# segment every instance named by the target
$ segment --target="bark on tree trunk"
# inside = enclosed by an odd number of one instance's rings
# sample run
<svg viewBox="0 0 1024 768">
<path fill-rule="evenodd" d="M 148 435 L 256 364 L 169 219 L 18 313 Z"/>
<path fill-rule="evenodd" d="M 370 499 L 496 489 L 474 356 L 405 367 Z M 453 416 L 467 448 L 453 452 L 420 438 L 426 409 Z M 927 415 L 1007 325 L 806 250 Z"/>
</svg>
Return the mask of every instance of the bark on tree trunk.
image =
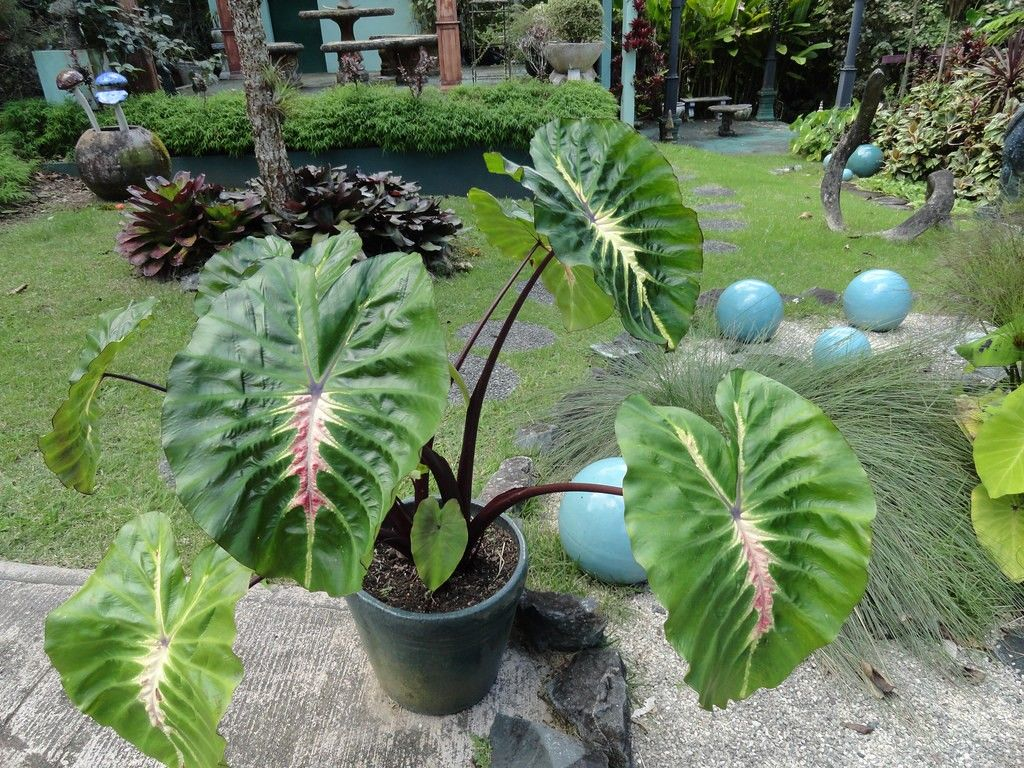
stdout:
<svg viewBox="0 0 1024 768">
<path fill-rule="evenodd" d="M 927 199 L 926 204 L 900 225 L 879 233 L 885 239 L 898 242 L 908 242 L 916 238 L 931 227 L 949 223 L 951 212 L 955 202 L 954 175 L 948 170 L 940 170 L 929 175 L 927 181 Z"/>
<path fill-rule="evenodd" d="M 248 117 L 252 127 L 255 154 L 266 194 L 266 202 L 275 213 L 279 213 L 294 184 L 294 172 L 288 158 L 283 137 L 281 114 L 274 102 L 274 94 L 265 77 L 270 62 L 260 10 L 259 0 L 227 0 L 234 22 L 234 30 L 244 78 Z"/>
</svg>

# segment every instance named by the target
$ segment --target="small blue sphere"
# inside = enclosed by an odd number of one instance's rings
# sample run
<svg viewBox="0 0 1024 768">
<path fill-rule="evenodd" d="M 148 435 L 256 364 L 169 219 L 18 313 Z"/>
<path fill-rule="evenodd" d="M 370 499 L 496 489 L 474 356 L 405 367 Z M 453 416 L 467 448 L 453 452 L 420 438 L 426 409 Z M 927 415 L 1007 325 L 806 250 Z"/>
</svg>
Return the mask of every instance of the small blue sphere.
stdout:
<svg viewBox="0 0 1024 768">
<path fill-rule="evenodd" d="M 909 284 L 900 274 L 890 270 L 874 269 L 862 273 L 853 279 L 843 293 L 844 311 L 850 324 L 861 329 L 875 331 L 886 331 L 894 329 L 900 325 L 910 311 L 912 300 L 912 294 Z"/>
<path fill-rule="evenodd" d="M 872 349 L 868 337 L 860 330 L 847 326 L 827 329 L 820 334 L 815 342 L 812 352 L 812 361 L 818 365 L 824 365 L 854 358 L 870 356 Z"/>
<path fill-rule="evenodd" d="M 770 340 L 782 322 L 783 316 L 783 302 L 777 290 L 766 282 L 754 279 L 745 279 L 736 282 L 727 287 L 719 297 L 716 307 L 716 318 L 721 332 L 727 337 L 746 343 Z"/>
<path fill-rule="evenodd" d="M 845 183 L 851 181 L 855 178 L 854 172 L 850 168 L 846 168 L 843 170 L 842 179 Z"/>
<path fill-rule="evenodd" d="M 824 157 L 823 161 L 823 165 L 826 170 L 828 169 L 831 162 L 832 156 L 831 152 Z"/>
<path fill-rule="evenodd" d="M 624 503 L 622 497 L 599 493 L 568 492 L 564 494 L 559 511 L 559 533 L 562 545 L 568 555 L 584 571 L 602 581 L 617 584 L 635 584 L 646 580 L 646 573 L 633 557 L 624 519 Z M 626 466 L 623 457 L 611 457 L 593 463 L 584 468 L 573 478 L 574 482 L 583 482 L 622 487 Z"/>
<path fill-rule="evenodd" d="M 873 176 L 883 167 L 883 151 L 875 144 L 861 144 L 852 154 L 847 163 L 847 168 L 851 170 L 858 176 L 862 178 Z"/>
</svg>

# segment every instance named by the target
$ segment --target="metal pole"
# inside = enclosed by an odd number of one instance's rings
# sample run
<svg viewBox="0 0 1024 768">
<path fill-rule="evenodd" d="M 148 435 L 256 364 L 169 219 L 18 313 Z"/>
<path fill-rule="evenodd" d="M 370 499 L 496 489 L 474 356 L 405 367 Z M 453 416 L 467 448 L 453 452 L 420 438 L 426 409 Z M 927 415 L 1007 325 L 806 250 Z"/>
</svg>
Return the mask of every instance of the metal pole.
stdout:
<svg viewBox="0 0 1024 768">
<path fill-rule="evenodd" d="M 669 54 L 669 72 L 665 84 L 665 95 L 664 112 L 674 115 L 678 103 L 679 89 L 679 53 L 681 18 L 683 0 L 672 0 L 671 11 L 670 43 Z"/>
<path fill-rule="evenodd" d="M 777 92 L 775 87 L 777 66 L 777 49 L 778 25 L 773 18 L 768 48 L 765 57 L 763 81 L 761 90 L 759 92 L 758 110 L 755 119 L 759 121 L 774 121 L 775 117 L 774 111 Z"/>
<path fill-rule="evenodd" d="M 840 72 L 839 82 L 837 90 L 836 107 L 849 107 L 852 103 L 853 89 L 856 76 L 856 58 L 862 26 L 865 4 L 865 0 L 855 0 L 845 60 Z"/>
<path fill-rule="evenodd" d="M 623 122 L 632 127 L 635 121 L 635 102 L 634 79 L 636 67 L 636 51 L 629 52 L 622 50 L 621 79 L 620 118 Z M 622 11 L 622 36 L 624 40 L 636 15 L 632 0 L 624 0 Z"/>
<path fill-rule="evenodd" d="M 606 89 L 611 89 L 612 43 L 612 28 L 613 0 L 603 0 L 602 38 L 603 44 L 600 65 L 600 74 L 602 86 Z"/>
</svg>

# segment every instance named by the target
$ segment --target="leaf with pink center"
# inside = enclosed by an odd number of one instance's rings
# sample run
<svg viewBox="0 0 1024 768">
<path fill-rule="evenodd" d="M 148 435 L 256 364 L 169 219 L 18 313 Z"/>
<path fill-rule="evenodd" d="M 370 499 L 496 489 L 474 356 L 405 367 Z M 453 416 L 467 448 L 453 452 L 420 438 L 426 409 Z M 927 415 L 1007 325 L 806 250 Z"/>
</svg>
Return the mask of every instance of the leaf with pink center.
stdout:
<svg viewBox="0 0 1024 768">
<path fill-rule="evenodd" d="M 685 681 L 698 691 L 700 704 L 708 709 L 747 697 L 759 688 L 777 686 L 814 650 L 832 641 L 865 590 L 875 503 L 870 483 L 854 452 L 821 410 L 783 385 L 757 373 L 737 369 L 721 381 L 715 394 L 723 432 L 687 409 L 654 406 L 635 394 L 620 407 L 615 430 L 627 468 L 624 484 L 626 524 L 635 558 L 645 569 L 653 593 L 668 610 L 664 633 L 690 667 Z"/>
<path fill-rule="evenodd" d="M 307 588 L 341 596 L 359 590 L 379 528 L 402 480 L 417 467 L 419 450 L 436 431 L 446 402 L 449 379 L 444 337 L 435 311 L 430 280 L 418 254 L 387 254 L 349 265 L 344 272 L 288 259 L 269 259 L 257 273 L 215 298 L 197 325 L 189 344 L 172 365 L 163 413 L 163 447 L 174 473 L 180 500 L 209 535 L 238 560 L 262 575 L 291 577 Z"/>
</svg>

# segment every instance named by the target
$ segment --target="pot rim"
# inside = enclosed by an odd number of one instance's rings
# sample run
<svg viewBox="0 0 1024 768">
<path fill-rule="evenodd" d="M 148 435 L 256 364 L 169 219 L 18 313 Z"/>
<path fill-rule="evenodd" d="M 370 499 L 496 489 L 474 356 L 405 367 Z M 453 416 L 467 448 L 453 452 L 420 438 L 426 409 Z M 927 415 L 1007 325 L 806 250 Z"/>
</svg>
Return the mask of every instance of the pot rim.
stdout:
<svg viewBox="0 0 1024 768">
<path fill-rule="evenodd" d="M 470 617 L 487 609 L 497 603 L 516 587 L 517 583 L 526 570 L 527 562 L 526 542 L 517 524 L 503 514 L 494 522 L 506 525 L 516 539 L 519 551 L 517 562 L 512 574 L 506 583 L 495 593 L 481 602 L 455 611 L 439 612 L 416 612 L 394 607 L 383 602 L 364 590 L 360 590 L 347 597 L 358 599 L 396 618 L 430 623 Z"/>
</svg>

